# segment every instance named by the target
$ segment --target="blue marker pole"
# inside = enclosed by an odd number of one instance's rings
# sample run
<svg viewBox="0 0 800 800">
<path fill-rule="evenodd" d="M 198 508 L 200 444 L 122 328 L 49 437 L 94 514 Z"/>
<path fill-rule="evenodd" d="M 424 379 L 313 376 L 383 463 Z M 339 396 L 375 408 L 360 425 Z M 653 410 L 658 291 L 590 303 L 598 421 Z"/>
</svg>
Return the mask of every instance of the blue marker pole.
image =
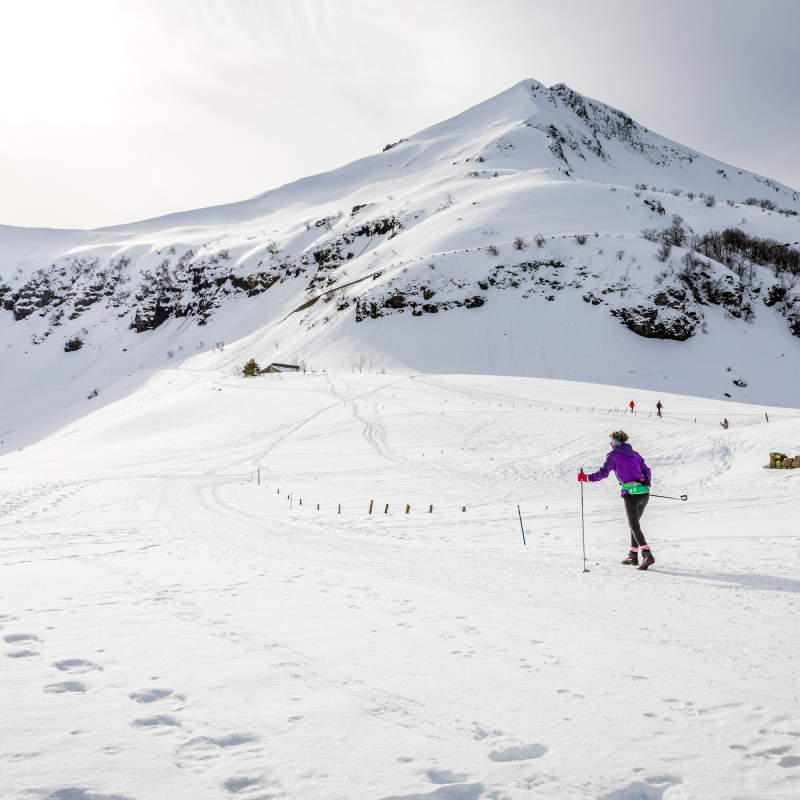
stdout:
<svg viewBox="0 0 800 800">
<path fill-rule="evenodd" d="M 525 534 L 523 525 L 521 517 L 521 513 L 519 505 L 518 506 L 518 511 L 523 540 L 523 544 L 526 545 Z"/>
</svg>

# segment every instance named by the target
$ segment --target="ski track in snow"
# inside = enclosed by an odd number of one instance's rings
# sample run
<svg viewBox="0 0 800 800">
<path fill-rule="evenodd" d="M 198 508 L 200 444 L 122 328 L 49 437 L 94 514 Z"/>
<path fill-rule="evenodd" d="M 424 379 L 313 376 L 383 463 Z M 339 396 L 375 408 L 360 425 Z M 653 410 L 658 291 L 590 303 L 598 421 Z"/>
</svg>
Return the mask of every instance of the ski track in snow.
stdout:
<svg viewBox="0 0 800 800">
<path fill-rule="evenodd" d="M 610 394 L 623 406 L 631 390 L 534 379 L 330 374 L 240 380 L 178 369 L 21 452 L 3 456 L 0 474 L 0 631 L 5 724 L 0 739 L 0 797 L 58 800 L 148 800 L 166 797 L 430 799 L 553 797 L 619 800 L 712 797 L 794 798 L 800 778 L 800 686 L 796 671 L 800 537 L 785 522 L 797 508 L 796 473 L 763 470 L 766 455 L 778 442 L 800 443 L 800 412 L 786 410 L 775 423 L 718 428 L 714 401 L 665 395 L 666 419 L 608 413 Z M 611 481 L 585 487 L 588 568 L 582 574 L 578 466 L 597 470 L 605 455 L 608 430 L 624 427 L 654 470 L 656 491 L 691 495 L 686 504 L 651 498 L 643 523 L 658 562 L 647 574 L 620 565 L 629 536 L 617 490 Z M 522 547 L 516 504 L 521 506 L 529 545 Z M 656 398 L 637 392 L 640 408 Z M 262 486 L 250 476 L 260 465 Z"/>
</svg>

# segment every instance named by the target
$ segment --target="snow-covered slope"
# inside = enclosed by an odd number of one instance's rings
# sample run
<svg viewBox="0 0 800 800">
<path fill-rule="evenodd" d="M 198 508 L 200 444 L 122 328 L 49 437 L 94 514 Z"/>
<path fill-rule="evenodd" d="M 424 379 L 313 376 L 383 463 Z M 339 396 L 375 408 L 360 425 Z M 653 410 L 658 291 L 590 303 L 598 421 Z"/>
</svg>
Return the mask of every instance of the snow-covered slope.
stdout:
<svg viewBox="0 0 800 800">
<path fill-rule="evenodd" d="M 41 430 L 55 430 L 65 419 L 88 410 L 86 397 L 99 389 L 98 405 L 113 384 L 134 382 L 133 373 L 175 365 L 232 369 L 254 356 L 258 362 L 301 362 L 318 370 L 511 374 L 586 380 L 745 401 L 791 405 L 800 387 L 800 300 L 794 290 L 794 266 L 774 263 L 791 249 L 762 246 L 764 238 L 786 245 L 800 240 L 798 192 L 768 179 L 713 160 L 643 128 L 622 113 L 560 85 L 550 88 L 525 80 L 495 98 L 341 169 L 293 183 L 248 201 L 95 231 L 0 229 L 0 371 L 6 407 L 0 437 L 6 449 L 29 441 L 23 424 L 34 417 Z M 729 229 L 748 235 L 744 248 L 705 234 Z M 767 208 L 742 204 L 748 197 L 766 202 Z"/>
<path fill-rule="evenodd" d="M 742 408 L 730 431 L 721 429 L 722 402 L 662 394 L 666 417 L 610 411 L 627 389 L 540 379 L 479 376 L 275 375 L 246 380 L 178 368 L 162 372 L 129 396 L 27 449 L 0 457 L 0 696 L 0 797 L 8 800 L 216 800 L 223 798 L 307 800 L 695 800 L 699 798 L 796 799 L 800 760 L 800 677 L 798 673 L 798 537 L 793 521 L 800 471 L 763 469 L 771 449 L 800 453 L 800 412 Z M 690 496 L 686 503 L 652 497 L 641 522 L 657 561 L 648 573 L 621 566 L 630 538 L 615 480 L 585 486 L 587 573 L 582 572 L 580 466 L 597 470 L 606 454 L 609 429 L 624 427 L 652 469 L 656 494 Z M 640 391 L 639 406 L 652 409 L 658 395 Z M 516 505 L 520 504 L 527 538 L 523 546 Z"/>
</svg>

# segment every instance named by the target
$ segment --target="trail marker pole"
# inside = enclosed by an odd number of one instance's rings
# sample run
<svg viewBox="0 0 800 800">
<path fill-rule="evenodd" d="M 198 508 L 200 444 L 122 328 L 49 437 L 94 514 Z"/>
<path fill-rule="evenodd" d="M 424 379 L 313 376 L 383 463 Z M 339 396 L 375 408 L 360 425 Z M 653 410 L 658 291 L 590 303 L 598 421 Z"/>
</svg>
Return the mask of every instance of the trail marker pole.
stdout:
<svg viewBox="0 0 800 800">
<path fill-rule="evenodd" d="M 583 572 L 586 573 L 590 571 L 586 567 L 585 542 L 585 534 L 584 511 L 584 499 L 583 482 L 581 482 L 581 510 L 582 532 L 583 556 L 583 563 L 584 567 Z M 581 466 L 581 472 L 583 472 L 583 468 Z"/>
<path fill-rule="evenodd" d="M 373 508 L 373 502 L 375 501 L 370 500 L 369 514 L 372 514 Z"/>
<path fill-rule="evenodd" d="M 522 532 L 523 544 L 526 545 L 526 542 L 524 529 L 521 517 L 521 513 L 519 505 L 518 506 L 518 512 L 520 524 Z"/>
<path fill-rule="evenodd" d="M 259 466 L 258 471 L 257 485 L 260 485 L 260 468 Z"/>
</svg>

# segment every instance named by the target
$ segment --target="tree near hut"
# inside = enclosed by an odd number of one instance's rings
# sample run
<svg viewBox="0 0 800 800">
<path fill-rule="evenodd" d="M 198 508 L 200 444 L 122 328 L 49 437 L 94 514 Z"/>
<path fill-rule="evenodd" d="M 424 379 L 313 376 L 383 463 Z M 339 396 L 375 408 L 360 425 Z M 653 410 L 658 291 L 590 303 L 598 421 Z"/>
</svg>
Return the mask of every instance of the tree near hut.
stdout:
<svg viewBox="0 0 800 800">
<path fill-rule="evenodd" d="M 256 361 L 251 358 L 245 365 L 242 372 L 245 377 L 251 377 L 259 375 L 261 371 L 260 367 Z"/>
</svg>

